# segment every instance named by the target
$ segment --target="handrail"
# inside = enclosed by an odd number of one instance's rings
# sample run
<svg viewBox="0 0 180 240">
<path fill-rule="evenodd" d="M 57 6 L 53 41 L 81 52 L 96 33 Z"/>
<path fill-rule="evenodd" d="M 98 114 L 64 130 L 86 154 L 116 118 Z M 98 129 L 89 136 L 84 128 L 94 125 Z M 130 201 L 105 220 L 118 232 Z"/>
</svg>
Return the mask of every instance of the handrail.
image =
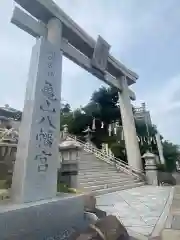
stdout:
<svg viewBox="0 0 180 240">
<path fill-rule="evenodd" d="M 92 146 L 89 145 L 91 144 L 86 143 L 76 137 L 76 136 L 69 134 L 67 136 L 72 139 L 76 141 L 83 146 L 85 151 L 93 153 L 96 157 L 110 164 L 116 165 L 115 166 L 118 170 L 120 169 L 127 173 L 132 175 L 138 178 L 139 179 L 141 179 L 142 175 L 144 178 L 144 172 L 140 170 L 136 169 L 135 169 L 130 166 L 124 161 L 113 156 L 110 156 L 104 153 L 100 150 Z"/>
</svg>

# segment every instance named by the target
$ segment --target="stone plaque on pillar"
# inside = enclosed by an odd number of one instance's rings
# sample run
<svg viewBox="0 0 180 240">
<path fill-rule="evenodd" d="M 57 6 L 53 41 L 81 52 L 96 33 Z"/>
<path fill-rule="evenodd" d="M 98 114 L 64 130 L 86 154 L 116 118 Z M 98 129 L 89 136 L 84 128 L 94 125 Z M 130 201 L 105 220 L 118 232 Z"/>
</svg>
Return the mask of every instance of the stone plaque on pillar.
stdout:
<svg viewBox="0 0 180 240">
<path fill-rule="evenodd" d="M 107 62 L 109 54 L 110 45 L 100 36 L 99 35 L 94 49 L 93 56 L 91 62 L 92 66 L 97 69 L 101 71 L 102 72 L 104 72 L 105 71 L 107 66 Z"/>
<path fill-rule="evenodd" d="M 20 129 L 19 140 L 16 159 L 12 185 L 12 198 L 17 202 L 28 202 L 51 198 L 56 195 L 57 185 L 57 173 L 59 153 L 58 149 L 60 126 L 60 106 L 61 84 L 62 54 L 59 48 L 43 38 L 37 40 L 37 42 L 32 51 L 31 62 L 25 100 L 22 122 Z"/>
</svg>

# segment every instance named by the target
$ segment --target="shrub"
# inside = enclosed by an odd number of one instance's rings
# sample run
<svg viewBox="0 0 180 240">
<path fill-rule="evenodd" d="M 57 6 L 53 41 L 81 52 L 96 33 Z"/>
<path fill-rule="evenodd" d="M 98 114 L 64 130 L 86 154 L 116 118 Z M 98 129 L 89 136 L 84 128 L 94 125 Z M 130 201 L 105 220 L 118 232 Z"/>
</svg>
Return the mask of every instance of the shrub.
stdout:
<svg viewBox="0 0 180 240">
<path fill-rule="evenodd" d="M 157 164 L 156 167 L 157 165 L 157 170 L 162 172 L 166 172 L 167 170 L 166 165 L 164 164 Z"/>
</svg>

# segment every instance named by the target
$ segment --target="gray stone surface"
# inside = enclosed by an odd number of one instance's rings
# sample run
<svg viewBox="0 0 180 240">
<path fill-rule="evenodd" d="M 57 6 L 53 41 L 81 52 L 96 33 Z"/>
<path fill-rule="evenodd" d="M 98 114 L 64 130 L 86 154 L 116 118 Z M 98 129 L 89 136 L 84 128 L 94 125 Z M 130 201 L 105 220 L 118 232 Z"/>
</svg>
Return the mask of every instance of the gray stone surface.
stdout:
<svg viewBox="0 0 180 240">
<path fill-rule="evenodd" d="M 156 157 L 153 153 L 147 152 L 142 156 L 143 158 L 144 160 L 145 158 L 145 166 L 146 178 L 147 184 L 151 185 L 158 186 L 157 170 L 156 163 Z"/>
<path fill-rule="evenodd" d="M 173 199 L 172 206 L 175 208 L 179 208 L 179 200 L 177 199 Z"/>
<path fill-rule="evenodd" d="M 172 240 L 170 239 L 175 240 L 179 240 L 180 238 L 180 231 L 176 230 L 165 229 L 165 231 L 164 229 L 161 235 L 162 239 L 161 237 L 161 240 Z"/>
<path fill-rule="evenodd" d="M 131 175 L 121 171 L 121 170 L 117 171 L 116 167 L 105 162 L 104 161 L 97 158 L 92 154 L 88 154 L 84 151 L 82 151 L 80 155 L 79 167 L 79 171 L 78 178 L 79 188 L 86 192 L 93 192 L 93 193 L 98 195 L 119 190 L 124 189 L 130 188 L 142 185 L 144 185 L 144 182 L 140 182 L 140 181 L 136 179 Z"/>
<path fill-rule="evenodd" d="M 104 195 L 97 197 L 97 207 L 101 209 L 107 213 L 107 215 L 111 214 L 117 216 L 122 222 L 128 230 L 147 236 L 151 234 L 162 213 L 163 212 L 170 194 L 171 187 L 162 187 L 146 186 L 141 187 L 122 191 Z"/>
<path fill-rule="evenodd" d="M 138 141 L 137 138 L 133 112 L 132 111 L 132 107 L 131 102 L 128 95 L 128 85 L 126 76 L 122 76 L 117 79 L 121 81 L 122 91 L 120 92 L 122 93 L 118 92 L 118 98 L 120 106 L 120 110 L 122 118 L 122 122 L 124 134 L 125 143 L 128 162 L 128 164 L 134 169 L 142 170 L 142 163 L 141 158 Z"/>
<path fill-rule="evenodd" d="M 43 199 L 51 198 L 56 196 L 57 174 L 59 155 L 58 147 L 59 143 L 59 136 L 60 120 L 59 116 L 60 102 L 61 76 L 61 53 L 58 47 L 43 39 L 39 39 L 33 49 L 31 63 L 23 113 L 19 136 L 19 140 L 15 164 L 12 187 L 12 197 L 14 201 L 21 202 L 26 202 L 35 201 Z"/>
<path fill-rule="evenodd" d="M 176 230 L 180 230 L 180 216 L 178 215 L 174 215 L 172 221 L 172 226 L 171 224 L 172 229 Z"/>
<path fill-rule="evenodd" d="M 64 239 L 68 239 L 68 237 L 63 239 L 63 235 L 67 235 L 76 230 L 82 230 L 87 227 L 87 223 L 84 219 L 84 201 L 83 196 L 70 196 L 66 195 L 62 198 L 58 197 L 48 201 L 39 201 L 35 203 L 27 204 L 18 204 L 14 205 L 10 204 L 6 206 L 7 205 L 0 205 L 0 239 L 5 240 L 5 239 L 18 240 L 41 240 Z"/>
</svg>

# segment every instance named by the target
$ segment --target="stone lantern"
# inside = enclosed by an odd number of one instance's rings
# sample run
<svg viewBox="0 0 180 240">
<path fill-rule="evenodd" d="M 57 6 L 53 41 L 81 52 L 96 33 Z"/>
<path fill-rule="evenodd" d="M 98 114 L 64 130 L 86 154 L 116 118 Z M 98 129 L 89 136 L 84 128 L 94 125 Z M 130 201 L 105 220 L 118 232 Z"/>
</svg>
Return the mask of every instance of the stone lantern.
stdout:
<svg viewBox="0 0 180 240">
<path fill-rule="evenodd" d="M 148 184 L 151 185 L 156 185 L 157 187 L 158 183 L 158 173 L 156 163 L 156 156 L 152 153 L 148 151 L 141 157 L 145 159 L 145 163 L 146 179 Z"/>
<path fill-rule="evenodd" d="M 82 132 L 86 134 L 85 137 L 87 141 L 90 141 L 91 139 L 91 135 L 94 131 L 90 129 L 89 125 L 88 127 Z"/>
<path fill-rule="evenodd" d="M 78 169 L 78 165 L 81 147 L 76 141 L 72 140 L 66 140 L 60 143 L 62 144 L 59 145 L 61 164 L 61 166 L 58 173 L 58 182 L 63 183 L 69 187 L 70 188 L 77 188 L 77 181 Z"/>
</svg>

